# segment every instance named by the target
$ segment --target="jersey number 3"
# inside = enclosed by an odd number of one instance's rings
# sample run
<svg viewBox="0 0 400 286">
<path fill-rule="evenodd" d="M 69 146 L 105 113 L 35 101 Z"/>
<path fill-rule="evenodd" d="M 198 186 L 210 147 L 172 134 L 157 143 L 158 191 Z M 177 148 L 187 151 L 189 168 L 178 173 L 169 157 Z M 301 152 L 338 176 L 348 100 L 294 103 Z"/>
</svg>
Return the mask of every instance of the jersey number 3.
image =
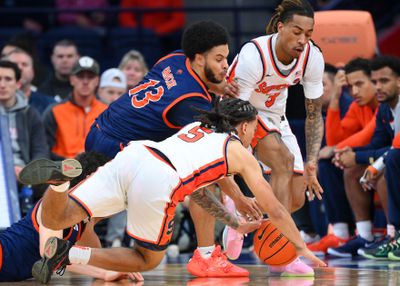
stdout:
<svg viewBox="0 0 400 286">
<path fill-rule="evenodd" d="M 187 134 L 180 134 L 178 137 L 184 141 L 186 142 L 193 143 L 199 140 L 204 137 L 204 134 L 208 134 L 212 133 L 212 130 L 203 127 L 197 126 L 189 130 Z"/>
<path fill-rule="evenodd" d="M 159 85 L 160 82 L 156 80 L 150 80 L 146 82 L 137 86 L 129 91 L 129 95 L 132 96 L 131 102 L 133 107 L 138 108 L 142 108 L 146 106 L 151 100 L 151 102 L 155 102 L 160 100 L 164 93 L 164 89 L 163 86 Z M 143 93 L 139 93 L 144 91 L 144 96 L 143 98 L 139 98 L 139 96 L 143 95 Z"/>
</svg>

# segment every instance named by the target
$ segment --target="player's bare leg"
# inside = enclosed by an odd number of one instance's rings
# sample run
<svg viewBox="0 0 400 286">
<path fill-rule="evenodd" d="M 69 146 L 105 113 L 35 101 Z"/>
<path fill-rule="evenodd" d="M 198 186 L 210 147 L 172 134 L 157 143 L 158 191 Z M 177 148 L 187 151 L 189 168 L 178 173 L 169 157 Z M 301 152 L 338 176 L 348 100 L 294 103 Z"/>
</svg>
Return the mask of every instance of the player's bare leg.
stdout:
<svg viewBox="0 0 400 286">
<path fill-rule="evenodd" d="M 211 215 L 205 210 L 196 204 L 193 200 L 189 200 L 189 208 L 190 212 L 194 225 L 196 234 L 197 242 L 198 247 L 209 247 L 214 246 L 215 242 L 214 232 L 215 226 L 215 218 Z"/>
<path fill-rule="evenodd" d="M 290 211 L 292 208 L 292 191 L 291 193 L 293 171 L 294 161 L 294 157 L 288 149 L 278 133 L 271 133 L 258 142 L 256 149 L 258 159 L 271 168 L 272 176 L 271 181 L 271 185 L 274 192 L 279 201 Z"/>
<path fill-rule="evenodd" d="M 300 209 L 304 205 L 305 201 L 305 200 L 304 179 L 302 174 L 297 173 L 293 173 L 291 190 L 292 192 L 292 206 L 290 211 L 293 213 L 294 212 Z"/>
</svg>

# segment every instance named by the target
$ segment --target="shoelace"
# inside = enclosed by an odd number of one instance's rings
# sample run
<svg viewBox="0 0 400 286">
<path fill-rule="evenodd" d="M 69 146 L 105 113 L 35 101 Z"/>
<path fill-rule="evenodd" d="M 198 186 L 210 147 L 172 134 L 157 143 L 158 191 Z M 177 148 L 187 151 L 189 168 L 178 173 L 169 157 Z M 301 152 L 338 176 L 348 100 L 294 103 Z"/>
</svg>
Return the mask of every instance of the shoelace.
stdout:
<svg viewBox="0 0 400 286">
<path fill-rule="evenodd" d="M 214 254 L 214 258 L 215 257 L 217 261 L 217 265 L 222 267 L 225 272 L 229 272 L 233 265 L 230 263 L 228 261 L 227 257 L 221 252 L 217 253 L 219 254 Z"/>
<path fill-rule="evenodd" d="M 66 269 L 66 265 L 64 265 L 64 266 L 56 270 L 56 274 L 60 275 L 58 276 L 63 276 L 63 274 L 64 274 Z"/>
</svg>

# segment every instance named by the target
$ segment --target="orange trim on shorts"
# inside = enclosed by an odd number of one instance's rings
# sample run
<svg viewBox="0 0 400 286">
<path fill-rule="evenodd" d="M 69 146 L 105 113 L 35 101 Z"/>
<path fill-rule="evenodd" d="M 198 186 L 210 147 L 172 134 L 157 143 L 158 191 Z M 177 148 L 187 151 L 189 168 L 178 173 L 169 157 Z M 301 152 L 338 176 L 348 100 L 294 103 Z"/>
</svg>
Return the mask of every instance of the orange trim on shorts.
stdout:
<svg viewBox="0 0 400 286">
<path fill-rule="evenodd" d="M 35 206 L 31 214 L 31 218 L 34 229 L 38 232 L 39 232 L 39 225 L 37 221 L 37 216 L 38 208 L 41 203 L 43 199 L 40 199 L 36 205 Z"/>
<path fill-rule="evenodd" d="M 269 129 L 258 115 L 257 118 L 257 122 L 258 120 L 257 128 L 251 143 L 251 147 L 254 148 L 255 148 L 259 141 L 273 132 L 276 132 L 280 134 L 280 131 L 277 129 Z"/>
</svg>

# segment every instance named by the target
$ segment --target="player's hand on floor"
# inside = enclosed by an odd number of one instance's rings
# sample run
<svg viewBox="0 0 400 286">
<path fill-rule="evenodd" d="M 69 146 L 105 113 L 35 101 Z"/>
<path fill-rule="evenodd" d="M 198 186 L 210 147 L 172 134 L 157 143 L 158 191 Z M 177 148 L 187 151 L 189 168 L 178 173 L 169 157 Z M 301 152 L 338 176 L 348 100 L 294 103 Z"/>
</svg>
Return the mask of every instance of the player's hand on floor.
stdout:
<svg viewBox="0 0 400 286">
<path fill-rule="evenodd" d="M 140 272 L 130 272 L 132 273 L 127 273 L 129 278 L 134 281 L 144 281 L 144 279 Z"/>
<path fill-rule="evenodd" d="M 117 281 L 123 279 L 129 278 L 134 281 L 144 281 L 144 279 L 140 272 L 130 272 L 124 273 L 126 272 L 120 272 L 107 270 L 105 273 L 104 277 L 104 281 L 110 282 L 113 281 Z"/>
<path fill-rule="evenodd" d="M 315 266 L 320 267 L 326 267 L 327 265 L 326 263 L 314 255 L 314 253 L 309 250 L 305 244 L 304 243 L 304 247 L 301 248 L 296 251 L 298 256 L 302 256 L 307 259 L 311 261 Z"/>
</svg>

